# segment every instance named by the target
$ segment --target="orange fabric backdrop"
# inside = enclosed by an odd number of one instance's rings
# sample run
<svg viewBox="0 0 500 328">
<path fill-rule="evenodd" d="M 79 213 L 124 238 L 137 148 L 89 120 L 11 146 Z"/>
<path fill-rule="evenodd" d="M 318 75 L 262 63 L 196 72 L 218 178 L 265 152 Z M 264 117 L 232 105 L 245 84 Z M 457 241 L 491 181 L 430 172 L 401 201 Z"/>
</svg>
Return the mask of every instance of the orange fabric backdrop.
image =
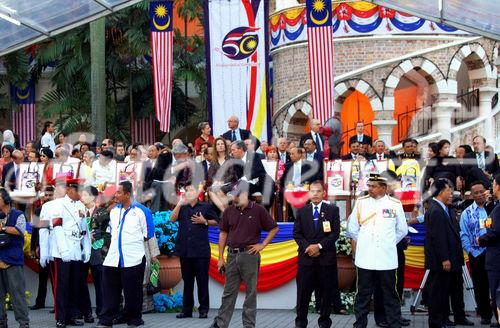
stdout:
<svg viewBox="0 0 500 328">
<path fill-rule="evenodd" d="M 395 89 L 394 95 L 395 107 L 394 114 L 394 118 L 397 122 L 399 114 L 405 113 L 408 109 L 410 111 L 415 109 L 417 96 L 417 86 L 413 85 L 411 86 L 407 86 L 403 88 L 399 87 Z M 402 118 L 401 122 L 398 122 L 401 136 L 401 140 L 405 138 L 408 132 L 410 126 L 411 120 L 415 114 L 414 112 L 409 115 L 405 117 L 400 117 Z M 399 144 L 398 125 L 396 125 L 393 130 L 393 144 Z"/>
<path fill-rule="evenodd" d="M 340 117 L 342 125 L 342 131 L 345 132 L 356 127 L 356 122 L 360 120 L 363 121 L 366 125 L 372 122 L 375 118 L 369 99 L 367 96 L 355 90 L 351 95 L 346 98 L 343 105 Z M 347 137 L 344 137 L 345 146 L 343 148 L 345 154 L 348 149 L 348 143 L 350 137 L 356 134 L 355 129 L 349 133 Z M 377 129 L 373 127 L 371 137 L 374 142 L 378 137 Z M 370 135 L 370 129 L 365 127 L 365 134 Z M 358 115 L 358 105 L 359 107 L 359 118 Z"/>
</svg>

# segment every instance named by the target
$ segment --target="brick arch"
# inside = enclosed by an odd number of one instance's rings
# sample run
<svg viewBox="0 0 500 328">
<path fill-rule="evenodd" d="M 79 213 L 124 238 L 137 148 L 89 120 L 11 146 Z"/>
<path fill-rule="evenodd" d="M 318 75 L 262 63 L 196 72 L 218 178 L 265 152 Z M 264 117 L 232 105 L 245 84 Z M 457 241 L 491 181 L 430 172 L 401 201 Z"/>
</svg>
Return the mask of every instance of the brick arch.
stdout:
<svg viewBox="0 0 500 328">
<path fill-rule="evenodd" d="M 310 116 L 312 109 L 310 97 L 310 94 L 296 101 L 289 106 L 284 117 L 282 126 L 281 127 L 281 134 L 279 133 L 277 134 L 284 137 L 288 137 L 289 129 L 292 124 L 292 120 L 298 111 L 300 111 L 306 116 Z"/>
<path fill-rule="evenodd" d="M 457 83 L 456 79 L 459 68 L 466 58 L 473 54 L 475 55 L 466 62 L 469 71 L 474 70 L 477 72 L 474 77 L 470 77 L 471 83 L 478 84 L 483 84 L 485 79 L 495 79 L 491 65 L 486 51 L 480 43 L 471 43 L 462 46 L 454 54 L 449 64 L 447 77 L 450 88 L 457 93 L 456 87 Z"/>
<path fill-rule="evenodd" d="M 398 85 L 401 79 L 405 74 L 413 69 L 419 71 L 426 80 L 433 91 L 432 95 L 448 93 L 448 86 L 443 73 L 432 61 L 424 57 L 415 57 L 410 59 L 402 61 L 396 66 L 392 70 L 385 82 L 384 89 L 383 107 L 384 111 L 394 111 L 394 92 Z"/>
<path fill-rule="evenodd" d="M 336 96 L 334 104 L 334 109 L 335 113 L 339 113 L 346 98 L 355 90 L 367 96 L 370 101 L 371 106 L 373 111 L 375 112 L 383 110 L 381 99 L 380 97 L 371 84 L 362 79 L 351 79 L 344 82 L 337 84 L 335 87 Z"/>
</svg>

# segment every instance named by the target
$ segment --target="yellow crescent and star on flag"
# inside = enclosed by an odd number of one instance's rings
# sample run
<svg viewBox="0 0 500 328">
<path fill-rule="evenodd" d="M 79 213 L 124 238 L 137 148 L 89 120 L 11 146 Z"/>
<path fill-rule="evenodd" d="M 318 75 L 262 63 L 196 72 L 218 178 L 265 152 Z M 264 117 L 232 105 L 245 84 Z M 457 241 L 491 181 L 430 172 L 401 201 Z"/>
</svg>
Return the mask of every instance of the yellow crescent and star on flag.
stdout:
<svg viewBox="0 0 500 328">
<path fill-rule="evenodd" d="M 150 3 L 150 17 L 151 27 L 152 31 L 163 32 L 167 32 L 172 30 L 172 16 L 173 1 L 157 1 Z"/>
<path fill-rule="evenodd" d="M 331 17 L 332 5 L 331 0 L 307 0 L 306 4 L 308 23 L 308 27 L 316 27 L 327 26 L 332 24 Z"/>
</svg>

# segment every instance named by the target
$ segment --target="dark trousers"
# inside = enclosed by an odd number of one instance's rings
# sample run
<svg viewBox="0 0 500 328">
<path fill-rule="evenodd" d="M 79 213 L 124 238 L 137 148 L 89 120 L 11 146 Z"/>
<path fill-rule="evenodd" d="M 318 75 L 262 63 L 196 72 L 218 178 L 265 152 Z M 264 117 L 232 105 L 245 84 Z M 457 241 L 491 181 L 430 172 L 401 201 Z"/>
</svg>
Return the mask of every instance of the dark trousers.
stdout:
<svg viewBox="0 0 500 328">
<path fill-rule="evenodd" d="M 103 266 L 101 265 L 93 265 L 90 267 L 94 283 L 95 290 L 96 304 L 96 314 L 99 318 L 100 313 L 102 309 L 102 277 L 102 270 Z"/>
<path fill-rule="evenodd" d="M 57 321 L 66 322 L 76 317 L 77 313 L 78 303 L 77 304 L 80 286 L 81 267 L 78 261 L 63 262 L 60 258 L 54 258 L 54 273 L 56 282 L 54 287 L 55 301 L 55 316 Z"/>
<path fill-rule="evenodd" d="M 354 305 L 354 309 L 356 320 L 353 327 L 361 327 L 363 328 L 367 326 L 367 318 L 369 311 L 369 306 L 374 290 L 376 283 L 379 282 L 382 289 L 383 303 L 387 321 L 389 327 L 398 328 L 400 327 L 400 323 L 401 311 L 399 297 L 396 290 L 396 269 L 392 270 L 368 270 L 360 268 L 357 268 L 357 291 Z"/>
<path fill-rule="evenodd" d="M 90 265 L 91 264 L 87 263 L 79 262 L 79 267 L 80 279 L 79 283 L 80 285 L 78 296 L 78 317 L 92 315 L 92 312 L 90 296 L 88 288 L 87 279 L 89 271 Z"/>
<path fill-rule="evenodd" d="M 491 297 L 491 307 L 495 316 L 497 320 L 497 322 L 500 322 L 498 316 L 497 307 L 500 308 L 500 299 L 496 298 L 500 295 L 498 295 L 498 291 L 500 287 L 500 272 L 498 271 L 487 271 L 490 291 Z"/>
<path fill-rule="evenodd" d="M 182 277 L 184 282 L 183 299 L 183 308 L 182 312 L 186 314 L 192 314 L 194 303 L 194 283 L 196 278 L 196 280 L 198 291 L 199 313 L 207 313 L 209 309 L 209 300 L 208 275 L 210 259 L 208 258 L 185 258 L 181 257 L 180 260 Z"/>
<path fill-rule="evenodd" d="M 103 266 L 102 279 L 103 291 L 103 307 L 99 319 L 99 324 L 103 325 L 112 326 L 113 320 L 117 315 L 119 311 L 120 302 L 120 298 L 123 290 L 125 302 L 124 309 L 126 320 L 128 325 L 134 325 L 138 326 L 143 324 L 142 315 L 142 310 L 143 294 L 142 285 L 145 267 L 145 258 L 143 258 L 142 263 L 135 266 L 122 268 L 116 267 Z"/>
<path fill-rule="evenodd" d="M 42 307 L 45 307 L 45 303 L 47 291 L 47 285 L 49 277 L 50 276 L 51 284 L 53 284 L 52 277 L 52 275 L 50 275 L 50 269 L 49 265 L 48 265 L 44 268 L 39 265 L 38 282 L 38 286 L 37 295 L 35 303 L 35 305 Z"/>
<path fill-rule="evenodd" d="M 376 324 L 387 321 L 385 314 L 384 306 L 383 301 L 383 293 L 379 279 L 376 283 L 373 297 L 374 307 L 374 317 Z M 404 286 L 404 277 L 405 259 L 404 248 L 402 242 L 397 244 L 398 265 L 397 272 L 397 278 L 396 287 L 398 295 L 400 302 L 402 302 Z"/>
<path fill-rule="evenodd" d="M 297 300 L 295 326 L 303 328 L 307 327 L 308 322 L 307 318 L 310 299 L 317 283 L 319 283 L 321 292 L 321 299 L 316 301 L 319 303 L 319 310 L 320 316 L 318 320 L 319 327 L 331 327 L 332 322 L 330 316 L 332 309 L 332 294 L 334 289 L 338 289 L 337 272 L 336 265 L 321 266 L 318 264 L 314 264 L 310 266 L 299 265 L 296 279 L 297 287 Z"/>
<path fill-rule="evenodd" d="M 428 300 L 429 320 L 428 318 L 429 327 L 441 327 L 445 322 L 448 317 L 450 300 L 454 315 L 455 321 L 465 320 L 463 296 L 463 284 L 462 273 L 461 271 L 445 272 L 441 270 L 437 271 L 431 270 L 428 277 L 428 294 L 429 298 Z"/>
<path fill-rule="evenodd" d="M 469 256 L 469 261 L 474 289 L 475 298 L 477 305 L 478 309 L 478 313 L 482 319 L 492 319 L 492 311 L 490 301 L 490 295 L 488 280 L 488 275 L 485 269 L 485 260 L 486 252 L 484 252 L 477 257 Z"/>
</svg>

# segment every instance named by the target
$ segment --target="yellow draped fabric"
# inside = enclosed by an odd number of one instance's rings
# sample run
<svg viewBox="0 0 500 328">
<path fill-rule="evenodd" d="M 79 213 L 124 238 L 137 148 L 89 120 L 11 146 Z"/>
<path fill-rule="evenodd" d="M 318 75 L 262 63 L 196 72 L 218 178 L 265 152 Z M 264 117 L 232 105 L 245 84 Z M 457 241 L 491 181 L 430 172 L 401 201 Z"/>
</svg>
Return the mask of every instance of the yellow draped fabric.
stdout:
<svg viewBox="0 0 500 328">
<path fill-rule="evenodd" d="M 261 252 L 261 266 L 279 263 L 280 262 L 285 261 L 298 256 L 297 251 L 298 247 L 294 240 L 289 241 L 270 244 Z M 211 252 L 211 257 L 218 258 L 218 245 L 210 242 Z M 225 256 L 227 256 L 227 248 L 226 250 Z"/>
</svg>

